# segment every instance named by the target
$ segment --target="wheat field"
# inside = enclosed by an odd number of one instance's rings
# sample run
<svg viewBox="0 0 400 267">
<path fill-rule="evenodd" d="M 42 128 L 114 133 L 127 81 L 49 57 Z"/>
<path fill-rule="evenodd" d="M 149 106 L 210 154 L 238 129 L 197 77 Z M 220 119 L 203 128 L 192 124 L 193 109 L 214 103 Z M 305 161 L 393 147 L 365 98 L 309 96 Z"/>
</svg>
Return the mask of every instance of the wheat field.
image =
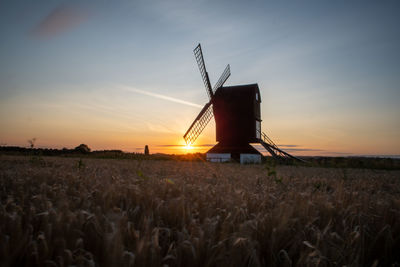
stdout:
<svg viewBox="0 0 400 267">
<path fill-rule="evenodd" d="M 37 158 L 18 156 L 0 156 L 0 266 L 249 266 L 399 266 L 400 259 L 400 171 L 257 165 L 221 164 L 171 161 L 61 158 Z"/>
</svg>

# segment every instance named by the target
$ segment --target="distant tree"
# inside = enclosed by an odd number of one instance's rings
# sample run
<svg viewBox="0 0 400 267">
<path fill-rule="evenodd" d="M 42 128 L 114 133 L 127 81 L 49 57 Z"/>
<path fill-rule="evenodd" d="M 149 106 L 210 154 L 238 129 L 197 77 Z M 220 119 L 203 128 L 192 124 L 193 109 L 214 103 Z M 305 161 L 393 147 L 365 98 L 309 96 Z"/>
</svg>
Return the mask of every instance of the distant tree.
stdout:
<svg viewBox="0 0 400 267">
<path fill-rule="evenodd" d="M 27 140 L 30 146 L 30 148 L 33 148 L 37 139 L 36 138 L 32 138 L 32 139 Z"/>
<path fill-rule="evenodd" d="M 73 149 L 77 152 L 82 153 L 88 153 L 92 150 L 85 144 L 81 144 L 78 146 L 74 148 L 76 149 Z"/>
<path fill-rule="evenodd" d="M 149 155 L 149 150 L 148 145 L 145 145 L 144 153 L 145 155 Z"/>
</svg>

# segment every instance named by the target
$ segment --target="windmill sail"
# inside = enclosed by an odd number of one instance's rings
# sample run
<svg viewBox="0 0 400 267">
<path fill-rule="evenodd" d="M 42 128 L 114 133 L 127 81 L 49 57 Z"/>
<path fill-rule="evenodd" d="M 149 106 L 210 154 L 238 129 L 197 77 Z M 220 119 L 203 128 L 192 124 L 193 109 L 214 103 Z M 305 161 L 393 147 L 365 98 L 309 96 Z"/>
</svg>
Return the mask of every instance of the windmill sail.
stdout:
<svg viewBox="0 0 400 267">
<path fill-rule="evenodd" d="M 214 94 L 216 90 L 224 84 L 231 74 L 230 69 L 230 65 L 228 64 L 224 71 L 217 82 L 214 86 L 213 89 Z"/>
<path fill-rule="evenodd" d="M 184 137 L 186 144 L 193 144 L 209 122 L 213 116 L 212 103 L 211 101 L 205 105 L 188 130 L 185 134 Z M 217 89 L 222 86 L 229 77 L 231 73 L 230 72 L 230 68 L 229 63 L 211 92 L 212 94 L 208 93 L 211 99 L 213 97 L 213 93 Z M 204 63 L 199 63 L 199 68 L 202 74 L 203 80 L 204 82 L 204 78 L 201 66 L 204 66 L 204 72 L 205 70 L 204 61 L 199 61 Z M 200 49 L 198 53 L 202 54 L 201 53 L 201 49 L 200 45 L 194 50 L 196 56 L 196 49 Z M 206 87 L 208 91 L 209 80 L 205 81 Z M 208 74 L 205 72 L 207 76 L 208 79 Z M 197 55 L 196 58 L 197 60 Z"/>
<path fill-rule="evenodd" d="M 195 57 L 201 74 L 202 78 L 206 88 L 207 93 L 209 97 L 209 99 L 211 99 L 213 95 L 213 92 L 211 88 L 211 85 L 208 74 L 206 70 L 205 64 L 201 47 L 200 43 L 194 50 Z"/>
<path fill-rule="evenodd" d="M 186 143 L 186 144 L 190 145 L 194 143 L 197 138 L 201 133 L 209 122 L 213 116 L 213 112 L 212 108 L 211 101 L 205 105 L 196 118 L 183 137 Z"/>
</svg>

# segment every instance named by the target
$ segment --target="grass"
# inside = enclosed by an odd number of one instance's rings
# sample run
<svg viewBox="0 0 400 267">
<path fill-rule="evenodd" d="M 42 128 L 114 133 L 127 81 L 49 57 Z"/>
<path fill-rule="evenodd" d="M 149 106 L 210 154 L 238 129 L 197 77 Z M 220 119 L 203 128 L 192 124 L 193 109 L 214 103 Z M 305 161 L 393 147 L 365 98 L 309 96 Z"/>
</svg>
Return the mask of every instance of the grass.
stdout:
<svg viewBox="0 0 400 267">
<path fill-rule="evenodd" d="M 37 265 L 60 266 L 74 265 L 85 266 L 272 266 L 330 266 L 334 265 L 361 266 L 384 266 L 400 263 L 400 171 L 260 165 L 216 164 L 200 162 L 117 160 L 104 159 L 43 157 L 39 164 L 28 157 L 0 156 L 0 266 L 33 266 Z"/>
</svg>

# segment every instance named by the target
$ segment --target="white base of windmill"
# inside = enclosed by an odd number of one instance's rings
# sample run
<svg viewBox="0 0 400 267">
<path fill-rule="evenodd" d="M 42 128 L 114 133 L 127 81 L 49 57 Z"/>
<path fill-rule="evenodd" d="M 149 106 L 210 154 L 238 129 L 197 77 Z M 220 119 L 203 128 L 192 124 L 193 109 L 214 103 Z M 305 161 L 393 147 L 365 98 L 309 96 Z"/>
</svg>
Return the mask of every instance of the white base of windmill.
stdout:
<svg viewBox="0 0 400 267">
<path fill-rule="evenodd" d="M 207 153 L 206 156 L 207 161 L 214 162 L 220 162 L 218 163 L 224 162 L 228 162 L 233 161 L 233 160 L 230 153 Z M 261 162 L 261 155 L 257 154 L 248 154 L 242 153 L 244 154 L 240 154 L 240 163 L 243 164 L 260 164 Z"/>
<path fill-rule="evenodd" d="M 206 157 L 207 161 L 214 162 L 231 162 L 229 161 L 239 162 L 242 164 L 257 164 L 261 163 L 262 154 L 258 151 L 248 143 L 242 144 L 224 144 L 218 143 L 206 153 Z"/>
</svg>

